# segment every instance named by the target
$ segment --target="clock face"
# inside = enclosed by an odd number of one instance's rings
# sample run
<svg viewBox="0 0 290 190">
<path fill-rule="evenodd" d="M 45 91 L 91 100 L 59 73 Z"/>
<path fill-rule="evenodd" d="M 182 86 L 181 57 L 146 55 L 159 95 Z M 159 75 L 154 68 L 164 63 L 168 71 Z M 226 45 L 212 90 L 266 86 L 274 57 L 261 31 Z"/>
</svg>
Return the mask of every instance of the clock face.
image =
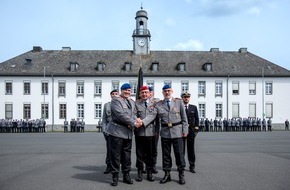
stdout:
<svg viewBox="0 0 290 190">
<path fill-rule="evenodd" d="M 142 47 L 143 46 L 146 44 L 146 40 L 143 38 L 142 38 L 138 40 L 138 45 Z"/>
</svg>

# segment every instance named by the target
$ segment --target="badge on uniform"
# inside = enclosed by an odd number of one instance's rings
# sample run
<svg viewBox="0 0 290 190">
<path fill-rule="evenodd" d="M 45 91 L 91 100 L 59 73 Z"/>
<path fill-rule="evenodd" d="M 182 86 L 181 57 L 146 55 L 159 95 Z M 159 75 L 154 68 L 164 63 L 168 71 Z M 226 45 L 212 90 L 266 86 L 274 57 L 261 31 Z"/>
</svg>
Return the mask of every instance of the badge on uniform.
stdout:
<svg viewBox="0 0 290 190">
<path fill-rule="evenodd" d="M 172 122 L 168 122 L 168 127 L 171 128 L 172 126 Z"/>
</svg>

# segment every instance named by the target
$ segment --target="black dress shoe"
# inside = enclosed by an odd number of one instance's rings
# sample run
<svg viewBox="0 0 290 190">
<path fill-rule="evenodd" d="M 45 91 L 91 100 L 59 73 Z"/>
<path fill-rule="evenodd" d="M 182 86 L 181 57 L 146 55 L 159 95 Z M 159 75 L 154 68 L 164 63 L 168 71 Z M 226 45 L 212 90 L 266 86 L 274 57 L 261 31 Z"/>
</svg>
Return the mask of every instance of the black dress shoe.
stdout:
<svg viewBox="0 0 290 190">
<path fill-rule="evenodd" d="M 112 177 L 112 181 L 111 185 L 113 186 L 117 186 L 118 184 L 118 174 L 113 174 Z"/>
<path fill-rule="evenodd" d="M 148 171 L 147 174 L 147 180 L 151 182 L 155 181 L 154 180 L 154 178 L 152 174 L 152 171 Z"/>
<path fill-rule="evenodd" d="M 136 181 L 141 182 L 143 178 L 143 171 L 142 170 L 138 170 L 138 172 L 137 176 Z"/>
<path fill-rule="evenodd" d="M 104 174 L 109 174 L 111 171 L 111 169 L 107 167 L 105 171 L 104 170 Z"/>
<path fill-rule="evenodd" d="M 158 171 L 157 171 L 155 166 L 154 165 L 152 172 L 154 174 L 158 174 Z"/>
<path fill-rule="evenodd" d="M 130 176 L 129 173 L 125 173 L 123 177 L 123 179 L 124 183 L 131 184 L 133 184 L 133 181 Z"/>
<path fill-rule="evenodd" d="M 163 179 L 160 180 L 160 183 L 163 184 L 171 181 L 171 179 L 170 172 L 168 171 L 166 171 L 164 176 Z"/>
<path fill-rule="evenodd" d="M 192 173 L 196 173 L 194 169 L 195 168 L 190 168 L 190 172 Z"/>
</svg>

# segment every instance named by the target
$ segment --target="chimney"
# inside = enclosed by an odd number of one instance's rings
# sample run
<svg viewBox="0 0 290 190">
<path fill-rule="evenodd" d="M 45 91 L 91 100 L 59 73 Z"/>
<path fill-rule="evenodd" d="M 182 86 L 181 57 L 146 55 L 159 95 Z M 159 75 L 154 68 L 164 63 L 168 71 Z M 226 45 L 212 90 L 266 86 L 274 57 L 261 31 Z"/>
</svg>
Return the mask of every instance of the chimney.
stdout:
<svg viewBox="0 0 290 190">
<path fill-rule="evenodd" d="M 210 52 L 219 52 L 219 48 L 212 48 L 211 47 Z"/>
<path fill-rule="evenodd" d="M 70 51 L 71 49 L 71 47 L 62 47 L 62 51 Z"/>
<path fill-rule="evenodd" d="M 33 51 L 31 52 L 41 52 L 42 50 L 43 49 L 39 46 L 33 46 Z"/>
<path fill-rule="evenodd" d="M 247 53 L 247 48 L 240 48 L 239 51 L 241 53 Z"/>
</svg>

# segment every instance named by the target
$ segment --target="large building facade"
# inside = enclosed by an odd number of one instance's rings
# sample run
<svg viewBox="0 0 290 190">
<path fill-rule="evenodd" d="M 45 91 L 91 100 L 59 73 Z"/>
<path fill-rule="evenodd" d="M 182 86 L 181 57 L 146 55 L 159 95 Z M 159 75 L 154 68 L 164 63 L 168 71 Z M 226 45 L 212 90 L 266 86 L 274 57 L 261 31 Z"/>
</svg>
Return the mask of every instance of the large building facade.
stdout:
<svg viewBox="0 0 290 190">
<path fill-rule="evenodd" d="M 94 130 L 101 117 L 104 104 L 110 100 L 109 92 L 113 89 L 118 89 L 123 83 L 128 82 L 132 85 L 132 98 L 135 99 L 137 84 L 137 77 L 140 66 L 144 74 L 144 83 L 154 88 L 155 97 L 162 98 L 162 85 L 171 84 L 173 88 L 175 97 L 179 97 L 182 92 L 188 90 L 192 93 L 191 103 L 198 106 L 200 118 L 257 118 L 271 118 L 275 126 L 282 125 L 286 119 L 290 119 L 290 104 L 288 100 L 290 87 L 290 71 L 266 60 L 247 51 L 247 48 L 241 48 L 236 51 L 221 51 L 217 48 L 213 48 L 208 51 L 151 51 L 150 46 L 151 34 L 147 27 L 148 16 L 146 11 L 142 9 L 136 12 L 136 28 L 133 32 L 133 50 L 108 51 L 96 50 L 73 50 L 69 47 L 64 47 L 60 50 L 44 50 L 36 45 L 32 50 L 15 57 L 0 64 L 0 118 L 13 119 L 31 119 L 44 118 L 50 130 L 60 130 L 65 119 L 69 120 L 78 118 L 85 120 L 87 129 Z"/>
</svg>

